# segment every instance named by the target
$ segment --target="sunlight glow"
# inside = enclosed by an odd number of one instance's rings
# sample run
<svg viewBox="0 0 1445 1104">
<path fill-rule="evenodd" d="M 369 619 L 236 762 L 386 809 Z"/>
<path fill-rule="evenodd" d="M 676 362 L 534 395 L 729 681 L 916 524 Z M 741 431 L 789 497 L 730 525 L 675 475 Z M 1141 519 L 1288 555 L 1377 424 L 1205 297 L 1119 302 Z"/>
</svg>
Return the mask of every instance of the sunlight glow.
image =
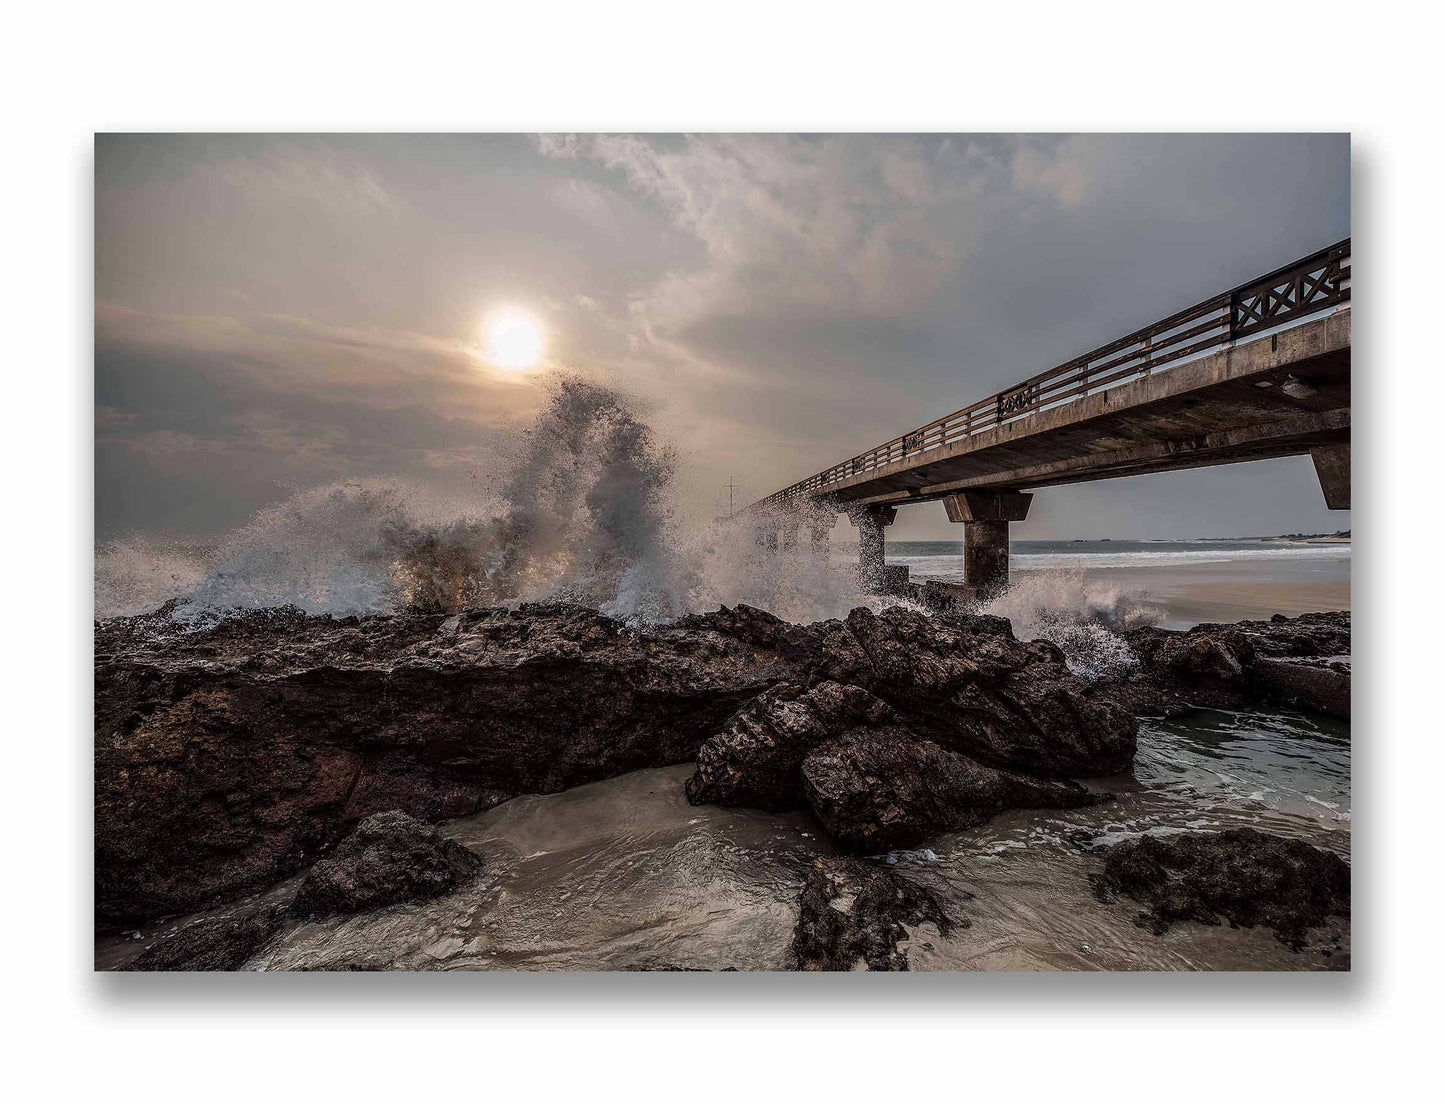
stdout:
<svg viewBox="0 0 1445 1104">
<path fill-rule="evenodd" d="M 536 366 L 541 359 L 544 343 L 542 332 L 535 318 L 522 311 L 509 308 L 495 311 L 486 319 L 484 355 L 487 361 L 499 368 L 510 371 L 520 371 Z"/>
</svg>

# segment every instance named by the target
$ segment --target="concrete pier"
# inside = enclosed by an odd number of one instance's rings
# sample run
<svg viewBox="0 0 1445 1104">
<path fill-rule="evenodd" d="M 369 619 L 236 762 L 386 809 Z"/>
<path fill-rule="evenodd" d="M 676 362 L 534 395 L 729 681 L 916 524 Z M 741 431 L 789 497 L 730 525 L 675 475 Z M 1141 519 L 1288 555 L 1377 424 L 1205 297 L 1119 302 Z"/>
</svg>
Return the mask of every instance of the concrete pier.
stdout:
<svg viewBox="0 0 1445 1104">
<path fill-rule="evenodd" d="M 1013 492 L 963 492 L 943 498 L 949 521 L 964 524 L 965 581 L 977 597 L 988 597 L 1007 588 L 1009 579 L 1010 522 L 1026 520 L 1033 494 Z"/>
<path fill-rule="evenodd" d="M 1327 506 L 1330 510 L 1347 510 L 1351 508 L 1351 444 L 1347 442 L 1311 448 L 1310 452 Z"/>
<path fill-rule="evenodd" d="M 810 526 L 810 535 L 811 539 L 810 548 L 812 555 L 826 559 L 830 548 L 830 539 L 835 519 L 827 523 L 816 523 Z"/>
<path fill-rule="evenodd" d="M 883 586 L 886 575 L 884 556 L 884 528 L 893 524 L 897 511 L 894 507 L 874 505 L 848 511 L 849 522 L 857 527 L 859 535 L 859 555 L 860 577 L 865 585 L 877 589 Z"/>
<path fill-rule="evenodd" d="M 876 593 L 908 593 L 907 567 L 885 565 L 883 529 L 894 521 L 895 507 L 944 501 L 950 520 L 964 525 L 965 584 L 948 584 L 947 603 L 995 594 L 1009 584 L 1009 523 L 1027 518 L 1032 489 L 1310 454 L 1329 509 L 1349 510 L 1352 340 L 1350 241 L 1346 239 L 1187 308 L 830 466 L 771 494 L 743 511 L 764 516 L 818 509 L 845 512 L 859 531 L 861 581 Z"/>
</svg>

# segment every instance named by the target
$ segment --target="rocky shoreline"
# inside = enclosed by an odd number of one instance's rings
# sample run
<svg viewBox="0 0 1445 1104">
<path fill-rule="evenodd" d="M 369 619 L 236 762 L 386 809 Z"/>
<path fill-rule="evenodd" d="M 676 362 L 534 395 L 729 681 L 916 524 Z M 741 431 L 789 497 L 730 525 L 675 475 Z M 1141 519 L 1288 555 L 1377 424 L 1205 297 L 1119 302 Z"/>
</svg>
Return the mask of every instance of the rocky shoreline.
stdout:
<svg viewBox="0 0 1445 1104">
<path fill-rule="evenodd" d="M 1317 614 L 1177 632 L 1141 628 L 1122 634 L 1138 664 L 1104 684 L 1079 679 L 1054 644 L 1017 641 L 1006 619 L 964 614 L 926 616 L 900 607 L 801 626 L 740 605 L 644 632 L 579 606 L 550 604 L 439 615 L 310 617 L 291 609 L 262 611 L 184 632 L 166 614 L 103 621 L 96 627 L 96 915 L 102 928 L 204 909 L 307 872 L 292 904 L 270 904 L 185 928 L 190 946 L 166 939 L 137 959 L 136 969 L 235 969 L 287 924 L 321 910 L 373 910 L 397 901 L 450 892 L 476 869 L 456 843 L 447 849 L 424 824 L 477 813 L 523 794 L 556 792 L 645 768 L 694 763 L 687 801 L 768 811 L 809 810 L 838 849 L 862 856 L 917 845 L 1015 808 L 1078 808 L 1108 798 L 1080 779 L 1125 774 L 1134 759 L 1138 715 L 1166 715 L 1200 705 L 1235 709 L 1277 704 L 1348 716 L 1349 614 Z M 799 900 L 811 934 L 795 938 L 802 968 L 834 968 L 856 948 L 869 968 L 898 968 L 878 933 L 903 930 L 863 908 L 856 931 L 833 930 L 813 905 L 839 884 L 866 886 L 858 900 L 884 900 L 873 862 L 842 857 Z M 905 888 L 906 914 L 965 927 Z"/>
</svg>

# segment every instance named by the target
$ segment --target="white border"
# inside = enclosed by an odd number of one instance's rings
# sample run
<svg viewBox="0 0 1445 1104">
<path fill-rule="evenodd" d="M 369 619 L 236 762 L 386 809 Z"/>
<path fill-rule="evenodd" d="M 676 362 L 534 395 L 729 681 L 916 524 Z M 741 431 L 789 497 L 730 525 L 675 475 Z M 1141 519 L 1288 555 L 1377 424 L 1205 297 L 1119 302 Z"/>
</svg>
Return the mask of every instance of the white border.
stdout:
<svg viewBox="0 0 1445 1104">
<path fill-rule="evenodd" d="M 1424 332 L 1438 311 L 1438 16 L 1425 7 L 1027 4 L 1005 10 L 914 4 L 381 5 L 264 3 L 208 8 L 191 4 L 32 6 L 7 14 L 5 303 L 9 334 L 6 684 L 8 703 L 5 819 L 10 1083 L 27 1096 L 93 1088 L 110 1099 L 409 1098 L 615 1092 L 630 1098 L 949 1096 L 1248 1099 L 1389 1094 L 1430 1069 L 1439 915 L 1439 734 L 1437 619 L 1439 349 Z M 89 973 L 89 615 L 91 529 L 91 135 L 94 130 L 302 130 L 758 129 L 771 130 L 1348 130 L 1353 132 L 1359 407 L 1356 494 L 1356 972 L 1350 977 L 555 978 L 194 978 L 124 987 Z"/>
</svg>

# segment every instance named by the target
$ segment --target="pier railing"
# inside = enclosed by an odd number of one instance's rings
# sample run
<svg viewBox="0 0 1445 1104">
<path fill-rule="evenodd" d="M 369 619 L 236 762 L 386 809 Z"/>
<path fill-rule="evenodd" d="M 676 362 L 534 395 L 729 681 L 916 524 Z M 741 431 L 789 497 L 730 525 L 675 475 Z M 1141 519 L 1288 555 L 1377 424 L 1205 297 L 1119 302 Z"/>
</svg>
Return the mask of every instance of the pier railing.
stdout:
<svg viewBox="0 0 1445 1104">
<path fill-rule="evenodd" d="M 823 493 L 832 486 L 898 462 L 950 446 L 974 434 L 1146 376 L 1232 342 L 1285 325 L 1350 300 L 1350 242 L 1349 238 L 1070 360 L 982 400 L 857 455 L 762 499 L 756 506 L 776 505 L 798 495 Z"/>
</svg>

